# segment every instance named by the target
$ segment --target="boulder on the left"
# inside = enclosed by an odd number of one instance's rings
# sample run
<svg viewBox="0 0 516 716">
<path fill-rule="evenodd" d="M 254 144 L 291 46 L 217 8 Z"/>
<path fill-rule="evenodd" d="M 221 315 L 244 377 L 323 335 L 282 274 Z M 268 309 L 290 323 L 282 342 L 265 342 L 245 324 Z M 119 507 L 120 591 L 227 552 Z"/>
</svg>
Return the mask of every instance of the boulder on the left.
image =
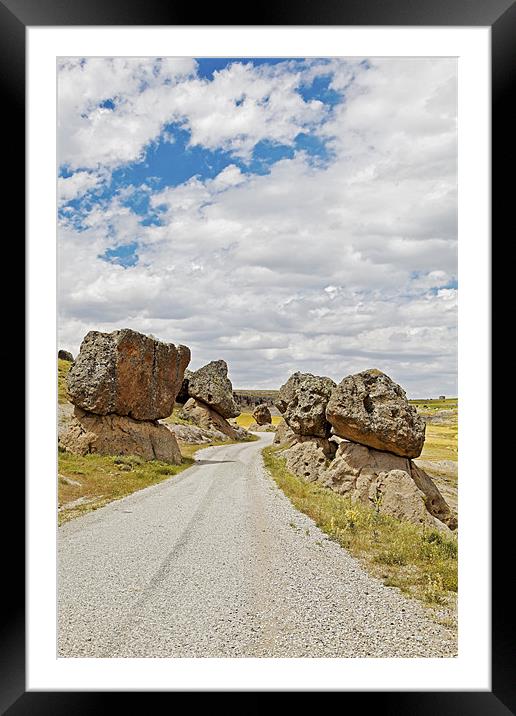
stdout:
<svg viewBox="0 0 516 716">
<path fill-rule="evenodd" d="M 104 455 L 137 455 L 146 460 L 158 460 L 173 464 L 181 464 L 181 453 L 175 436 L 166 426 L 152 421 L 141 421 L 115 414 L 99 415 L 93 414 L 76 407 L 73 418 L 66 431 L 59 439 L 59 447 L 68 452 L 83 455 L 93 453 Z"/>
<path fill-rule="evenodd" d="M 182 385 L 185 370 L 190 360 L 190 349 L 185 346 L 162 342 L 130 329 L 121 329 L 108 334 L 92 330 L 85 336 L 78 355 L 68 374 L 68 392 L 72 403 L 86 411 L 100 415 L 114 414 L 140 420 L 151 421 L 167 417 L 172 413 L 175 399 Z"/>
</svg>

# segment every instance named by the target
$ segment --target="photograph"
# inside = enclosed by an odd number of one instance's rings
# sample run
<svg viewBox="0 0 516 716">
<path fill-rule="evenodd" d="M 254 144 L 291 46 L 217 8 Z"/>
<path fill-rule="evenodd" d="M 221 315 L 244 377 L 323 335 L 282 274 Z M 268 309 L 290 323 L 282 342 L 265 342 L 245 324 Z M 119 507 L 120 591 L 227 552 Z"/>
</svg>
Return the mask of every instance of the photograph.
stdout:
<svg viewBox="0 0 516 716">
<path fill-rule="evenodd" d="M 57 321 L 56 369 L 57 379 L 57 658 L 454 659 L 458 658 L 458 402 L 458 61 L 456 56 L 185 57 L 171 56 L 59 56 L 56 63 Z"/>
</svg>

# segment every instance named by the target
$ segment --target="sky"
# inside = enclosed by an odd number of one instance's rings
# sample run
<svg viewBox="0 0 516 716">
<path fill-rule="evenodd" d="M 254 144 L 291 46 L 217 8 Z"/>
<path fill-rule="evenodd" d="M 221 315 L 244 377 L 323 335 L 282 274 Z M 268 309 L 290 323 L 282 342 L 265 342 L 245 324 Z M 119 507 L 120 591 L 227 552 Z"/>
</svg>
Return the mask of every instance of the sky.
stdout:
<svg viewBox="0 0 516 716">
<path fill-rule="evenodd" d="M 58 64 L 58 345 L 76 355 L 88 330 L 110 331 L 128 327 L 192 349 L 191 370 L 217 358 L 226 359 L 234 388 L 279 388 L 295 370 L 328 376 L 338 382 L 349 374 L 377 367 L 402 385 L 410 398 L 457 394 L 457 66 L 454 58 L 263 58 L 201 59 L 183 58 L 62 58 Z"/>
</svg>

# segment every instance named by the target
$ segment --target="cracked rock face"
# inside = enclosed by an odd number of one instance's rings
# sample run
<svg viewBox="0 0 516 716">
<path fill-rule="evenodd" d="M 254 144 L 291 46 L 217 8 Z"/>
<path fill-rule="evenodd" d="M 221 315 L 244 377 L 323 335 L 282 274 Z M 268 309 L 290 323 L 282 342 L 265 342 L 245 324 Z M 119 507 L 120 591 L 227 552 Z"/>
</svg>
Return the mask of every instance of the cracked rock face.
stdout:
<svg viewBox="0 0 516 716">
<path fill-rule="evenodd" d="M 426 423 L 409 402 L 403 389 L 385 374 L 380 371 L 371 369 L 344 378 L 333 392 L 327 405 L 326 416 L 336 435 L 351 441 L 380 450 L 387 451 L 403 457 L 415 458 L 421 454 L 425 438 Z"/>
<path fill-rule="evenodd" d="M 91 414 L 76 406 L 74 416 L 65 433 L 59 438 L 59 447 L 74 454 L 129 455 L 137 455 L 146 460 L 155 459 L 172 464 L 181 464 L 181 454 L 175 435 L 163 425 L 150 421 L 135 420 L 128 417 L 113 414 L 105 415 Z"/>
<path fill-rule="evenodd" d="M 326 407 L 336 384 L 330 378 L 318 376 L 306 373 L 295 372 L 280 389 L 276 402 L 276 406 L 283 415 L 284 419 L 295 434 L 302 435 L 324 437 L 330 437 L 331 427 L 326 418 Z"/>
<path fill-rule="evenodd" d="M 234 401 L 232 384 L 227 376 L 228 372 L 228 368 L 225 360 L 218 360 L 209 363 L 189 375 L 188 381 L 188 392 L 189 396 L 209 406 L 223 417 L 227 419 L 237 417 L 241 412 Z"/>
<path fill-rule="evenodd" d="M 187 346 L 165 343 L 129 329 L 123 329 L 108 333 L 92 331 L 85 336 L 78 355 L 68 374 L 68 391 L 72 402 L 83 410 L 100 415 L 115 414 L 139 420 L 155 420 L 167 417 L 172 413 L 175 399 L 182 385 L 185 370 L 190 360 L 190 350 Z"/>
</svg>

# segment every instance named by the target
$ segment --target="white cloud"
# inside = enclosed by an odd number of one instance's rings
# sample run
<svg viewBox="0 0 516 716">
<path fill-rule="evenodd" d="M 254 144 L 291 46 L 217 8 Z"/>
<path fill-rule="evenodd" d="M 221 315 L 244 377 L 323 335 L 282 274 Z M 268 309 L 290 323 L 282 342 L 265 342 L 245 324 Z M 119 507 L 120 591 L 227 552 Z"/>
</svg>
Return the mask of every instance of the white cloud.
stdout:
<svg viewBox="0 0 516 716">
<path fill-rule="evenodd" d="M 315 166 L 303 152 L 275 164 L 267 175 L 248 175 L 231 163 L 212 180 L 193 178 L 180 185 L 155 192 L 147 188 L 152 209 L 160 208 L 161 226 L 141 226 L 140 217 L 122 203 L 122 194 L 95 207 L 83 220 L 84 230 L 78 233 L 66 217 L 60 227 L 60 341 L 75 353 L 86 330 L 109 330 L 127 325 L 191 347 L 193 368 L 219 356 L 227 359 L 235 387 L 277 387 L 295 370 L 306 370 L 340 379 L 345 375 L 374 365 L 386 371 L 413 395 L 425 396 L 456 393 L 457 290 L 448 287 L 456 277 L 456 64 L 454 60 L 372 60 L 369 71 L 355 63 L 308 63 L 302 81 L 331 70 L 335 89 L 346 88 L 346 101 L 332 112 L 303 102 L 295 90 L 300 81 L 298 66 L 254 69 L 233 65 L 216 76 L 212 83 L 193 77 L 193 64 L 167 66 L 170 79 L 166 84 L 144 73 L 148 87 L 141 92 L 141 73 L 114 64 L 105 85 L 94 67 L 89 67 L 84 102 L 131 94 L 119 118 L 133 121 L 133 143 L 124 127 L 118 144 L 114 118 L 88 120 L 83 127 L 76 116 L 79 106 L 65 103 L 67 121 L 62 126 L 69 161 L 83 167 L 122 161 L 141 152 L 171 112 L 186 118 L 194 141 L 244 154 L 259 136 L 289 141 L 301 123 L 317 122 L 318 132 L 331 140 L 335 154 L 327 166 Z M 97 258 L 108 248 L 137 241 L 138 265 L 125 269 Z M 95 142 L 83 143 L 81 132 L 86 126 Z M 242 112 L 245 117 L 246 136 L 238 134 Z"/>
</svg>

